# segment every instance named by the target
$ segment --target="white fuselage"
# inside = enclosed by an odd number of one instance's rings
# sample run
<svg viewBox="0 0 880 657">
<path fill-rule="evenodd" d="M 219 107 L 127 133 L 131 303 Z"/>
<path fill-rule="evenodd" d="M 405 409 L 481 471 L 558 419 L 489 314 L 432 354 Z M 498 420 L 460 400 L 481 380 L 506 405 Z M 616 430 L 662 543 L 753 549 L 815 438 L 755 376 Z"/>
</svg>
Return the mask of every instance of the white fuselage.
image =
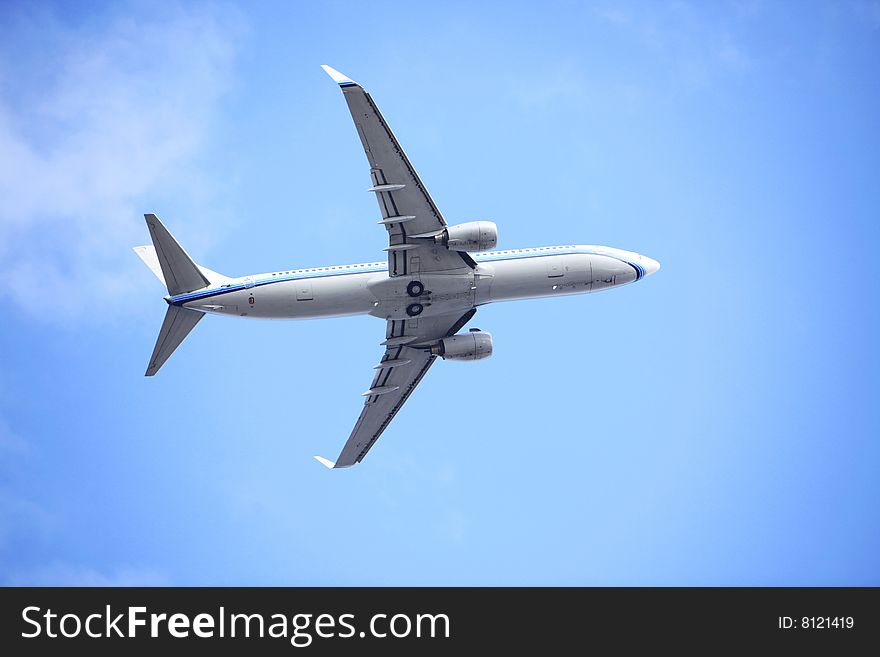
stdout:
<svg viewBox="0 0 880 657">
<path fill-rule="evenodd" d="M 463 311 L 489 302 L 593 292 L 633 282 L 660 269 L 656 261 L 636 253 L 608 247 L 588 246 L 558 246 L 471 253 L 479 267 L 464 274 L 435 272 L 390 278 L 386 261 L 283 271 L 222 280 L 202 289 L 168 298 L 169 303 L 205 312 L 266 319 L 301 319 L 366 314 L 388 319 L 412 317 L 406 310 L 414 301 L 419 303 L 421 316 L 427 316 Z M 416 297 L 407 293 L 407 285 L 415 279 L 423 284 L 424 292 Z"/>
</svg>

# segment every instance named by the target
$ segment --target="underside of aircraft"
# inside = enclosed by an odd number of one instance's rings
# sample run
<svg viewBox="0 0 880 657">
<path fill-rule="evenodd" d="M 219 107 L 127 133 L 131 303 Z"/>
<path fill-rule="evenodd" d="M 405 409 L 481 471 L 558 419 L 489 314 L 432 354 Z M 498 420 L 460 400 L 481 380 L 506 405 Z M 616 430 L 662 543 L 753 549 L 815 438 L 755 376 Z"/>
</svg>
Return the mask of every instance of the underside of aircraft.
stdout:
<svg viewBox="0 0 880 657">
<path fill-rule="evenodd" d="M 449 226 L 369 94 L 361 86 L 329 66 L 322 66 L 343 92 L 370 167 L 370 193 L 375 194 L 388 238 L 385 261 L 284 271 L 231 278 L 196 264 L 154 213 L 145 215 L 153 245 L 135 247 L 135 251 L 166 287 L 168 308 L 145 375 L 153 377 L 205 314 L 224 314 L 252 318 L 291 319 L 370 314 L 387 322 L 381 353 L 359 417 L 337 460 L 314 457 L 328 468 L 346 468 L 361 461 L 389 425 L 436 359 L 479 360 L 493 354 L 492 335 L 476 328 L 461 332 L 480 306 L 490 302 L 593 292 L 637 281 L 659 270 L 659 262 L 640 254 L 611 247 L 572 245 L 494 251 L 499 234 L 493 221 L 476 221 Z"/>
</svg>

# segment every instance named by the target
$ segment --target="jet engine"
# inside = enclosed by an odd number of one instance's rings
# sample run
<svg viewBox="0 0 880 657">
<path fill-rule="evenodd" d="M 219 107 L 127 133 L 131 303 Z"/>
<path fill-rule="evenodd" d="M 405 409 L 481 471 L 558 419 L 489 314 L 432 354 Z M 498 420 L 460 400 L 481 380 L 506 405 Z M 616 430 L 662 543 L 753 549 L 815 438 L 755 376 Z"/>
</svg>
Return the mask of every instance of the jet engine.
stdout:
<svg viewBox="0 0 880 657">
<path fill-rule="evenodd" d="M 493 351 L 493 343 L 491 334 L 475 328 L 466 333 L 458 334 L 443 339 L 431 348 L 431 353 L 438 355 L 445 359 L 456 360 L 479 360 L 491 356 Z"/>
<path fill-rule="evenodd" d="M 442 243 L 451 250 L 468 252 L 483 251 L 494 248 L 497 244 L 498 233 L 496 223 L 489 221 L 476 221 L 450 226 L 434 240 Z"/>
</svg>

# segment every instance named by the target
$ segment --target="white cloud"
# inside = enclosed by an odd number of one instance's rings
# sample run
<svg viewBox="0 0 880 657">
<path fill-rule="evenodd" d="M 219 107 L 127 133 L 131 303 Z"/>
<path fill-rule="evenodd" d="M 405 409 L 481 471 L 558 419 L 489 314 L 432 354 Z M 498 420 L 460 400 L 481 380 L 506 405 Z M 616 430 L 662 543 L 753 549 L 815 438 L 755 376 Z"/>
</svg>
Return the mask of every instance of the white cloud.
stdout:
<svg viewBox="0 0 880 657">
<path fill-rule="evenodd" d="M 631 12 L 630 12 L 616 4 L 604 6 L 597 6 L 593 8 L 595 14 L 602 19 L 613 24 L 622 25 L 631 23 L 633 19 Z"/>
<path fill-rule="evenodd" d="M 57 525 L 57 519 L 39 504 L 0 487 L 0 551 L 7 550 L 23 538 L 34 539 L 38 543 L 42 543 L 54 532 Z"/>
<path fill-rule="evenodd" d="M 595 16 L 620 33 L 634 37 L 641 46 L 654 54 L 655 65 L 666 85 L 672 85 L 685 90 L 695 90 L 704 88 L 732 73 L 739 74 L 748 72 L 755 62 L 741 38 L 751 24 L 760 19 L 763 9 L 762 0 L 740 0 L 731 4 L 734 18 L 720 24 L 712 19 L 714 13 L 705 11 L 700 3 L 671 2 L 646 5 L 636 12 L 621 11 L 616 5 L 600 6 L 592 11 Z"/>
<path fill-rule="evenodd" d="M 857 0 L 849 5 L 852 9 L 858 19 L 865 22 L 871 30 L 875 30 L 880 29 L 880 1 L 876 0 Z"/>
<path fill-rule="evenodd" d="M 4 451 L 21 454 L 28 450 L 28 444 L 23 438 L 13 431 L 6 420 L 0 415 L 0 451 Z"/>
<path fill-rule="evenodd" d="M 588 85 L 584 74 L 574 60 L 560 61 L 552 70 L 534 72 L 530 75 L 521 71 L 509 81 L 509 87 L 514 96 L 523 107 L 529 110 L 540 110 L 556 103 L 565 102 L 571 103 L 584 100 L 587 95 Z"/>
<path fill-rule="evenodd" d="M 21 569 L 10 568 L 8 562 L 11 555 L 13 561 L 27 560 L 27 556 L 32 550 L 38 552 L 56 541 L 63 526 L 59 517 L 40 503 L 25 497 L 5 486 L 0 486 L 0 585 L 27 586 L 171 586 L 170 578 L 155 568 L 124 566 L 104 572 L 85 566 L 54 560 L 45 565 Z M 7 463 L 11 456 L 27 455 L 31 445 L 13 431 L 0 415 L 0 455 L 2 462 Z"/>
<path fill-rule="evenodd" d="M 749 68 L 750 64 L 749 58 L 744 49 L 733 41 L 730 36 L 725 36 L 722 40 L 717 52 L 718 57 L 722 63 L 731 69 L 738 72 L 744 72 Z"/>
<path fill-rule="evenodd" d="M 220 99 L 230 88 L 240 21 L 237 16 L 214 4 L 195 11 L 163 6 L 159 17 L 115 19 L 99 27 L 69 29 L 43 16 L 39 42 L 27 44 L 28 55 L 22 58 L 14 45 L 0 45 L 0 66 L 9 78 L 28 79 L 29 70 L 52 70 L 43 89 L 38 84 L 21 98 L 0 100 L 0 274 L 4 279 L 3 293 L 28 311 L 69 317 L 93 312 L 99 304 L 121 303 L 132 286 L 127 275 L 134 263 L 130 247 L 146 240 L 142 217 L 145 196 L 181 194 L 210 196 L 209 183 L 200 178 L 199 158 L 218 113 Z"/>
<path fill-rule="evenodd" d="M 124 567 L 104 572 L 85 566 L 56 561 L 45 566 L 29 571 L 11 575 L 5 584 L 13 586 L 84 586 L 107 587 L 142 586 L 170 586 L 172 583 L 166 575 L 152 568 Z"/>
</svg>

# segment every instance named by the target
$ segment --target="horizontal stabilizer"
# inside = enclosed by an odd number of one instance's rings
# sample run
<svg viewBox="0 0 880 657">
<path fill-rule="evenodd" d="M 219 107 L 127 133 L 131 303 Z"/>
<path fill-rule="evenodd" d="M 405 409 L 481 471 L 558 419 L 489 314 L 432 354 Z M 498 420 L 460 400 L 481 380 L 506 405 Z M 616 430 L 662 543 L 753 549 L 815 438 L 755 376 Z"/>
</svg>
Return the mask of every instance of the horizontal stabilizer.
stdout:
<svg viewBox="0 0 880 657">
<path fill-rule="evenodd" d="M 209 285 L 208 279 L 175 239 L 155 214 L 149 213 L 144 215 L 155 248 L 155 252 L 168 292 L 172 296 L 200 289 Z"/>
<path fill-rule="evenodd" d="M 144 376 L 153 376 L 162 366 L 205 314 L 201 312 L 181 307 L 169 305 L 146 372 Z"/>
</svg>

